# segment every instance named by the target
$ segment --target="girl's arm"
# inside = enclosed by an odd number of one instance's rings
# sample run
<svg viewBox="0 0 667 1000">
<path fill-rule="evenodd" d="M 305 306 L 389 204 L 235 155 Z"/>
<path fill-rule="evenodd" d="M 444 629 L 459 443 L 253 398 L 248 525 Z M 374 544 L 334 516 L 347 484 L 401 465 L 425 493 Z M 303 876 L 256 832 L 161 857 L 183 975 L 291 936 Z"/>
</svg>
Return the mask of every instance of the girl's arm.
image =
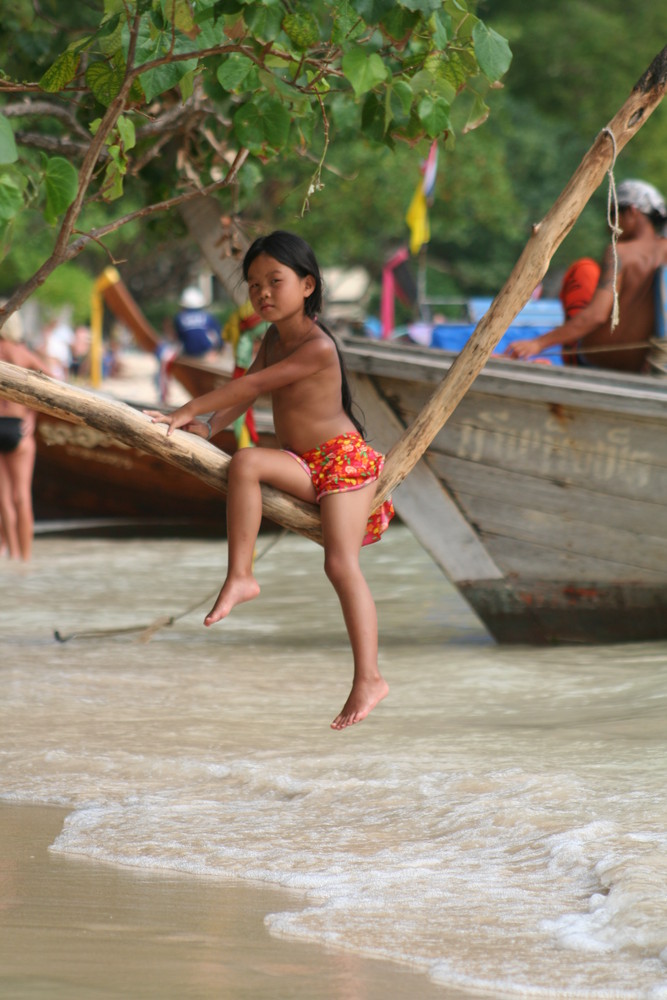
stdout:
<svg viewBox="0 0 667 1000">
<path fill-rule="evenodd" d="M 249 373 L 257 368 L 261 368 L 265 363 L 266 352 L 263 338 L 256 356 L 246 374 L 239 379 L 233 380 L 221 387 L 194 399 L 168 414 L 153 410 L 143 410 L 154 421 L 168 424 L 167 436 L 170 436 L 174 429 L 179 428 L 209 439 L 233 422 L 247 410 L 254 400 L 248 403 L 241 401 L 228 401 L 230 388 L 247 377 Z M 209 422 L 211 430 L 210 435 L 207 423 L 194 419 L 199 415 L 212 412 L 213 416 Z"/>
<path fill-rule="evenodd" d="M 186 428 L 198 416 L 213 411 L 217 411 L 211 423 L 215 433 L 250 407 L 259 395 L 267 394 L 317 372 L 331 363 L 332 351 L 335 356 L 335 344 L 326 336 L 307 340 L 283 360 L 266 365 L 266 339 L 271 333 L 270 329 L 262 342 L 257 356 L 245 375 L 228 383 L 224 386 L 190 401 L 170 414 L 164 414 L 154 411 L 145 411 L 154 421 L 168 424 L 167 437 L 177 428 Z"/>
</svg>

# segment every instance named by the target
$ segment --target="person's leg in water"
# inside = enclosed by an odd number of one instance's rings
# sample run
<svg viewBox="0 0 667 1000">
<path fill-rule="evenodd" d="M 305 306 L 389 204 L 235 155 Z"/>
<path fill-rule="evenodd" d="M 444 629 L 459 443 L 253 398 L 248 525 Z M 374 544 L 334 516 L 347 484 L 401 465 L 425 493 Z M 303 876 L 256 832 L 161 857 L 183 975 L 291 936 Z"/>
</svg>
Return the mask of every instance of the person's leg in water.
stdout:
<svg viewBox="0 0 667 1000">
<path fill-rule="evenodd" d="M 2 525 L 2 534 L 8 554 L 11 559 L 19 559 L 21 554 L 17 526 L 17 516 L 15 507 L 11 477 L 6 454 L 0 454 L 0 521 Z"/>
<path fill-rule="evenodd" d="M 309 476 L 290 454 L 273 449 L 245 448 L 236 452 L 231 461 L 229 470 L 227 502 L 228 558 L 227 575 L 214 605 L 203 623 L 208 626 L 226 617 L 235 606 L 258 596 L 260 588 L 253 574 L 253 555 L 262 517 L 261 483 L 267 484 L 305 501 L 315 502 L 315 493 Z"/>
<path fill-rule="evenodd" d="M 20 557 L 24 562 L 31 559 L 34 536 L 34 518 L 32 498 L 32 484 L 36 451 L 36 443 L 32 433 L 28 433 L 13 452 L 4 456 L 5 464 L 9 471 L 16 521 L 16 530 Z"/>
<path fill-rule="evenodd" d="M 332 729 L 341 730 L 363 720 L 390 690 L 378 667 L 378 632 L 376 607 L 369 587 L 361 569 L 359 558 L 368 518 L 375 493 L 375 482 L 361 489 L 344 493 L 330 494 L 323 497 L 320 502 L 325 555 L 325 571 L 338 596 L 353 653 L 354 671 L 352 688 L 343 708 L 330 725 Z"/>
</svg>

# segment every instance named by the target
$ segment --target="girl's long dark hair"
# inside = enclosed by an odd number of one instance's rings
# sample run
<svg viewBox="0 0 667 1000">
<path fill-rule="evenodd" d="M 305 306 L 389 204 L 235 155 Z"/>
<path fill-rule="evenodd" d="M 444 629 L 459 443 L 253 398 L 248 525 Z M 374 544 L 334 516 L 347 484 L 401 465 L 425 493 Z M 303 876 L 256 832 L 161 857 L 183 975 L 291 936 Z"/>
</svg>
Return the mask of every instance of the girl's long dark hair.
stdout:
<svg viewBox="0 0 667 1000">
<path fill-rule="evenodd" d="M 318 264 L 314 252 L 308 243 L 300 237 L 287 231 L 277 230 L 254 241 L 244 256 L 243 265 L 243 277 L 247 282 L 249 269 L 253 261 L 262 253 L 272 257 L 291 269 L 301 278 L 311 276 L 315 282 L 315 289 L 305 301 L 304 308 L 306 315 L 316 321 L 318 325 L 333 341 L 339 361 L 341 373 L 341 388 L 342 404 L 344 411 L 361 435 L 365 436 L 364 426 L 353 413 L 354 404 L 348 382 L 344 361 L 336 339 L 328 328 L 317 317 L 322 308 L 323 292 L 323 284 Z"/>
</svg>

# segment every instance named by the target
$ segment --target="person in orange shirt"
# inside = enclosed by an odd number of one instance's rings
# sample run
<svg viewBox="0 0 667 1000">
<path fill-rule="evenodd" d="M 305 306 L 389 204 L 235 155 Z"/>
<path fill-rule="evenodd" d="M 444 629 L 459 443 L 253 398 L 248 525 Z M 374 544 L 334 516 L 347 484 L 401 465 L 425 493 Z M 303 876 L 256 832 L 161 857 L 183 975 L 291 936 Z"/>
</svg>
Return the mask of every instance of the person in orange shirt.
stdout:
<svg viewBox="0 0 667 1000">
<path fill-rule="evenodd" d="M 613 326 L 615 250 L 610 245 L 599 268 L 589 257 L 574 263 L 566 273 L 561 292 L 566 318 L 563 324 L 534 339 L 512 342 L 505 350 L 506 356 L 522 359 L 533 357 L 549 347 L 561 345 L 564 359 L 574 364 L 635 372 L 645 371 L 650 339 L 656 336 L 655 280 L 657 271 L 667 264 L 667 239 L 661 234 L 667 220 L 667 209 L 664 198 L 654 186 L 640 180 L 627 180 L 618 185 L 617 192 L 619 237 L 616 247 L 617 263 L 618 323 Z"/>
</svg>

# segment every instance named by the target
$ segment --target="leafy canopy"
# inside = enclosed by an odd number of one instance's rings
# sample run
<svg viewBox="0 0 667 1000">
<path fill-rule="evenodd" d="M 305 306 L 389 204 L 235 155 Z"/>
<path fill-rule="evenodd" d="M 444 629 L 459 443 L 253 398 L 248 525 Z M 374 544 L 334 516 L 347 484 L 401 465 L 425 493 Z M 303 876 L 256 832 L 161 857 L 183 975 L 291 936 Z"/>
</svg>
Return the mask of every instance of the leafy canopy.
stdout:
<svg viewBox="0 0 667 1000">
<path fill-rule="evenodd" d="M 91 239 L 99 240 L 131 219 L 169 208 L 196 194 L 234 184 L 247 163 L 263 164 L 301 150 L 315 158 L 309 196 L 321 187 L 321 172 L 330 142 L 360 133 L 387 146 L 444 138 L 477 126 L 488 114 L 484 93 L 506 73 L 512 57 L 506 40 L 476 16 L 476 0 L 217 0 L 109 0 L 85 7 L 85 16 L 59 13 L 59 30 L 38 30 L 22 0 L 17 7 L 31 31 L 30 43 L 8 48 L 0 81 L 0 246 L 9 247 L 13 221 L 24 209 L 40 209 L 47 224 L 58 226 L 51 256 L 9 305 L 18 306 L 59 264 L 76 256 Z M 120 212 L 106 224 L 87 232 L 76 232 L 75 225 L 85 205 L 119 203 Z M 122 215 L 129 194 L 136 200 L 140 191 L 142 208 Z"/>
</svg>

